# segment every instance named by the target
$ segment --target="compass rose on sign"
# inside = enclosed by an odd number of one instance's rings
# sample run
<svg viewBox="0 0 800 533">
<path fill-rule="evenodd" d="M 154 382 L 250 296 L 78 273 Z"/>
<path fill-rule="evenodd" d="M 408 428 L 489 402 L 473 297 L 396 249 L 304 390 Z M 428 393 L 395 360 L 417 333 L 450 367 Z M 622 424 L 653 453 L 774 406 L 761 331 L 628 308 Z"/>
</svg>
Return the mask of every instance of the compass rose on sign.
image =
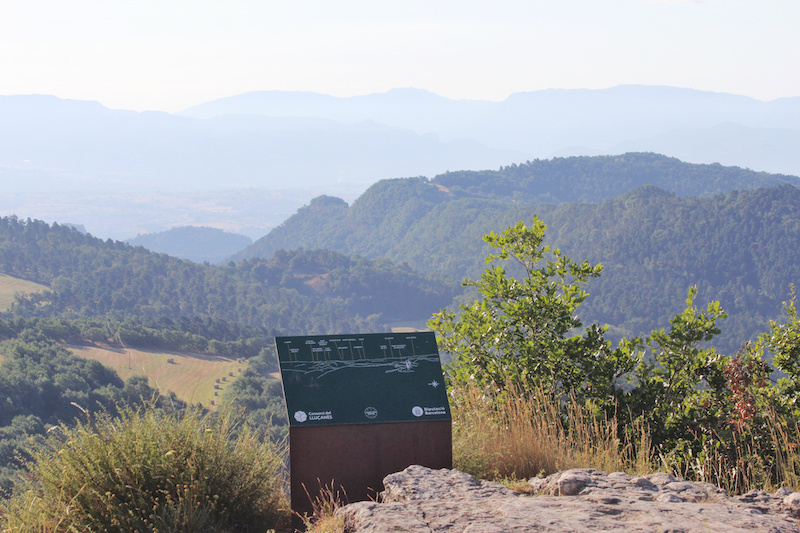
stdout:
<svg viewBox="0 0 800 533">
<path fill-rule="evenodd" d="M 427 384 L 434 388 L 438 388 L 439 384 L 440 385 L 438 381 L 434 380 Z"/>
</svg>

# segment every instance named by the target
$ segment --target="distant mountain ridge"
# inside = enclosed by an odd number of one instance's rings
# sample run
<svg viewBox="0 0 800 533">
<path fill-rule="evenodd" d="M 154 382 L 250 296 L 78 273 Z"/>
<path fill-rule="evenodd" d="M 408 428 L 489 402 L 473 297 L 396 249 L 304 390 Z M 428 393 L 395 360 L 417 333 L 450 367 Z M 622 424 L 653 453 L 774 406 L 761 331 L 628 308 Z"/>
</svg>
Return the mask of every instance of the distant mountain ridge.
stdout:
<svg viewBox="0 0 800 533">
<path fill-rule="evenodd" d="M 257 91 L 215 100 L 186 109 L 178 114 L 195 118 L 209 118 L 230 115 L 298 116 L 346 122 L 373 121 L 414 131 L 420 134 L 434 134 L 443 140 L 472 139 L 488 146 L 524 152 L 527 158 L 561 155 L 597 155 L 630 151 L 654 151 L 700 163 L 717 162 L 775 172 L 800 174 L 800 139 L 800 97 L 786 98 L 765 102 L 744 96 L 662 86 L 622 85 L 606 89 L 553 89 L 515 93 L 503 101 L 453 100 L 419 89 L 394 89 L 384 93 L 340 98 L 308 92 Z M 793 148 L 783 147 L 777 163 L 756 155 L 760 150 L 768 148 L 772 143 L 748 145 L 754 138 L 766 136 L 782 145 L 775 130 L 785 130 Z M 724 124 L 734 124 L 748 131 L 746 138 L 733 145 L 714 128 Z M 703 153 L 698 154 L 692 143 L 682 142 L 674 134 L 678 130 L 707 138 Z M 661 136 L 666 136 L 670 142 L 659 142 Z"/>
<path fill-rule="evenodd" d="M 419 135 L 445 128 L 451 128 L 482 114 L 492 108 L 494 102 L 474 100 L 452 100 L 424 90 L 409 88 L 399 88 L 383 93 L 346 97 L 337 97 L 311 92 L 269 91 L 255 91 L 216 100 L 194 106 L 178 113 L 182 116 L 206 119 L 223 116 L 238 115 L 260 115 L 272 117 L 308 117 L 350 123 L 370 121 L 416 131 Z"/>
<path fill-rule="evenodd" d="M 450 99 L 422 90 L 409 88 L 345 98 L 317 94 L 274 91 L 253 92 L 212 101 L 175 114 L 107 109 L 96 102 L 66 100 L 44 95 L 0 96 L 0 178 L 6 195 L 0 199 L 0 214 L 20 213 L 51 221 L 79 220 L 97 235 L 101 228 L 109 237 L 128 238 L 139 233 L 165 230 L 174 225 L 212 225 L 258 236 L 318 194 L 350 195 L 348 201 L 380 179 L 437 175 L 447 171 L 495 169 L 528 160 L 652 151 L 695 163 L 731 165 L 767 172 L 800 175 L 800 97 L 763 102 L 748 97 L 670 87 L 628 85 L 598 90 L 553 89 L 513 94 L 502 102 Z M 207 205 L 191 201 L 174 220 L 155 214 L 151 223 L 131 225 L 131 205 L 147 203 L 147 195 L 203 193 L 223 190 L 252 190 L 264 200 L 277 193 L 284 198 L 263 207 L 265 222 L 254 221 L 249 211 L 246 219 L 232 199 L 208 212 Z M 71 195 L 69 202 L 50 203 L 41 193 Z M 220 225 L 219 213 L 230 213 Z"/>
<path fill-rule="evenodd" d="M 410 88 L 400 88 L 381 93 L 348 97 L 335 97 L 314 92 L 271 91 L 255 91 L 218 99 L 194 106 L 177 113 L 182 116 L 205 119 L 228 115 L 260 115 L 272 117 L 312 117 L 343 122 L 374 121 L 423 133 L 434 131 L 450 131 L 479 121 L 505 123 L 510 119 L 520 123 L 546 123 L 549 129 L 570 129 L 578 123 L 625 123 L 647 129 L 666 127 L 699 127 L 727 122 L 753 127 L 773 127 L 796 128 L 800 125 L 800 97 L 786 98 L 765 102 L 744 96 L 662 86 L 621 85 L 607 89 L 552 89 L 514 93 L 501 102 L 477 100 L 453 100 L 425 90 Z M 572 119 L 566 124 L 562 121 L 566 118 Z M 467 137 L 477 137 L 473 132 Z"/>
<path fill-rule="evenodd" d="M 0 97 L 0 170 L 10 192 L 36 191 L 44 189 L 55 191 L 88 191 L 197 190 L 256 187 L 273 188 L 328 185 L 342 183 L 367 185 L 382 177 L 433 174 L 452 168 L 489 168 L 520 158 L 521 154 L 512 150 L 485 147 L 474 141 L 445 142 L 404 129 L 370 121 L 341 122 L 303 117 L 229 116 L 203 120 L 161 112 L 137 112 L 108 109 L 95 102 L 64 100 L 42 95 Z"/>
</svg>

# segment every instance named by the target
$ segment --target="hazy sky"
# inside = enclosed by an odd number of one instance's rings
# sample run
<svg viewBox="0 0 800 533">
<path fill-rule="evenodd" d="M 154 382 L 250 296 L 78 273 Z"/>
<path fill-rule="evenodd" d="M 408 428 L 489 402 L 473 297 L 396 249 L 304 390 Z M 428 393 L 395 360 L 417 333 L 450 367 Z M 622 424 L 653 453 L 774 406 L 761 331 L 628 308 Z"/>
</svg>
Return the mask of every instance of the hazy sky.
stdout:
<svg viewBox="0 0 800 533">
<path fill-rule="evenodd" d="M 204 101 L 254 90 L 305 90 L 343 96 L 381 92 L 396 87 L 421 87 L 451 98 L 502 100 L 514 92 L 551 88 L 603 88 L 621 84 L 669 85 L 748 95 L 763 100 L 800 95 L 800 0 L 340 0 L 0 0 L 0 95 L 36 93 L 98 101 L 112 108 L 176 111 Z"/>
</svg>

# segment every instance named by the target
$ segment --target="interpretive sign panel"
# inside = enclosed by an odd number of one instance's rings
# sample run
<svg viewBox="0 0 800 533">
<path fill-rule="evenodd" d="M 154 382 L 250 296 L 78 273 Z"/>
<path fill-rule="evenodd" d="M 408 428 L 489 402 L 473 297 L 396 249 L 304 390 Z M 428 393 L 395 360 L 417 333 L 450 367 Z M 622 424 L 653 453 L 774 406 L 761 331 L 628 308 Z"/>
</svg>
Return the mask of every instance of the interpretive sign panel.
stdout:
<svg viewBox="0 0 800 533">
<path fill-rule="evenodd" d="M 451 419 L 435 335 L 431 332 L 361 334 L 353 335 L 276 337 L 276 343 L 290 425 L 294 427 L 329 425 L 446 420 Z"/>
</svg>

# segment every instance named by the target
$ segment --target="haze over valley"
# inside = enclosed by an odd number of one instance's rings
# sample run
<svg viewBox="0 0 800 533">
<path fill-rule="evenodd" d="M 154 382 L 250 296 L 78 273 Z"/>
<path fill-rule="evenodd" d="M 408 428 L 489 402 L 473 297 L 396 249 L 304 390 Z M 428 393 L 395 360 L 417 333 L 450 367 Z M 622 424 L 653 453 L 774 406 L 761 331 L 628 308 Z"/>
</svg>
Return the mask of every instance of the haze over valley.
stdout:
<svg viewBox="0 0 800 533">
<path fill-rule="evenodd" d="M 179 113 L 116 111 L 94 102 L 65 100 L 47 96 L 0 96 L 0 175 L 4 188 L 0 212 L 52 221 L 83 224 L 91 233 L 106 238 L 125 239 L 178 226 L 210 226 L 259 238 L 316 195 L 327 194 L 351 201 L 379 179 L 419 176 L 433 177 L 446 171 L 491 169 L 541 158 L 648 151 L 677 157 L 688 162 L 725 164 L 784 174 L 800 175 L 800 97 L 764 102 L 746 97 L 667 87 L 621 86 L 603 90 L 549 90 L 515 94 L 501 102 L 452 100 L 422 90 L 404 89 L 357 97 L 339 98 L 312 93 L 269 91 L 249 93 L 197 105 Z"/>
</svg>

